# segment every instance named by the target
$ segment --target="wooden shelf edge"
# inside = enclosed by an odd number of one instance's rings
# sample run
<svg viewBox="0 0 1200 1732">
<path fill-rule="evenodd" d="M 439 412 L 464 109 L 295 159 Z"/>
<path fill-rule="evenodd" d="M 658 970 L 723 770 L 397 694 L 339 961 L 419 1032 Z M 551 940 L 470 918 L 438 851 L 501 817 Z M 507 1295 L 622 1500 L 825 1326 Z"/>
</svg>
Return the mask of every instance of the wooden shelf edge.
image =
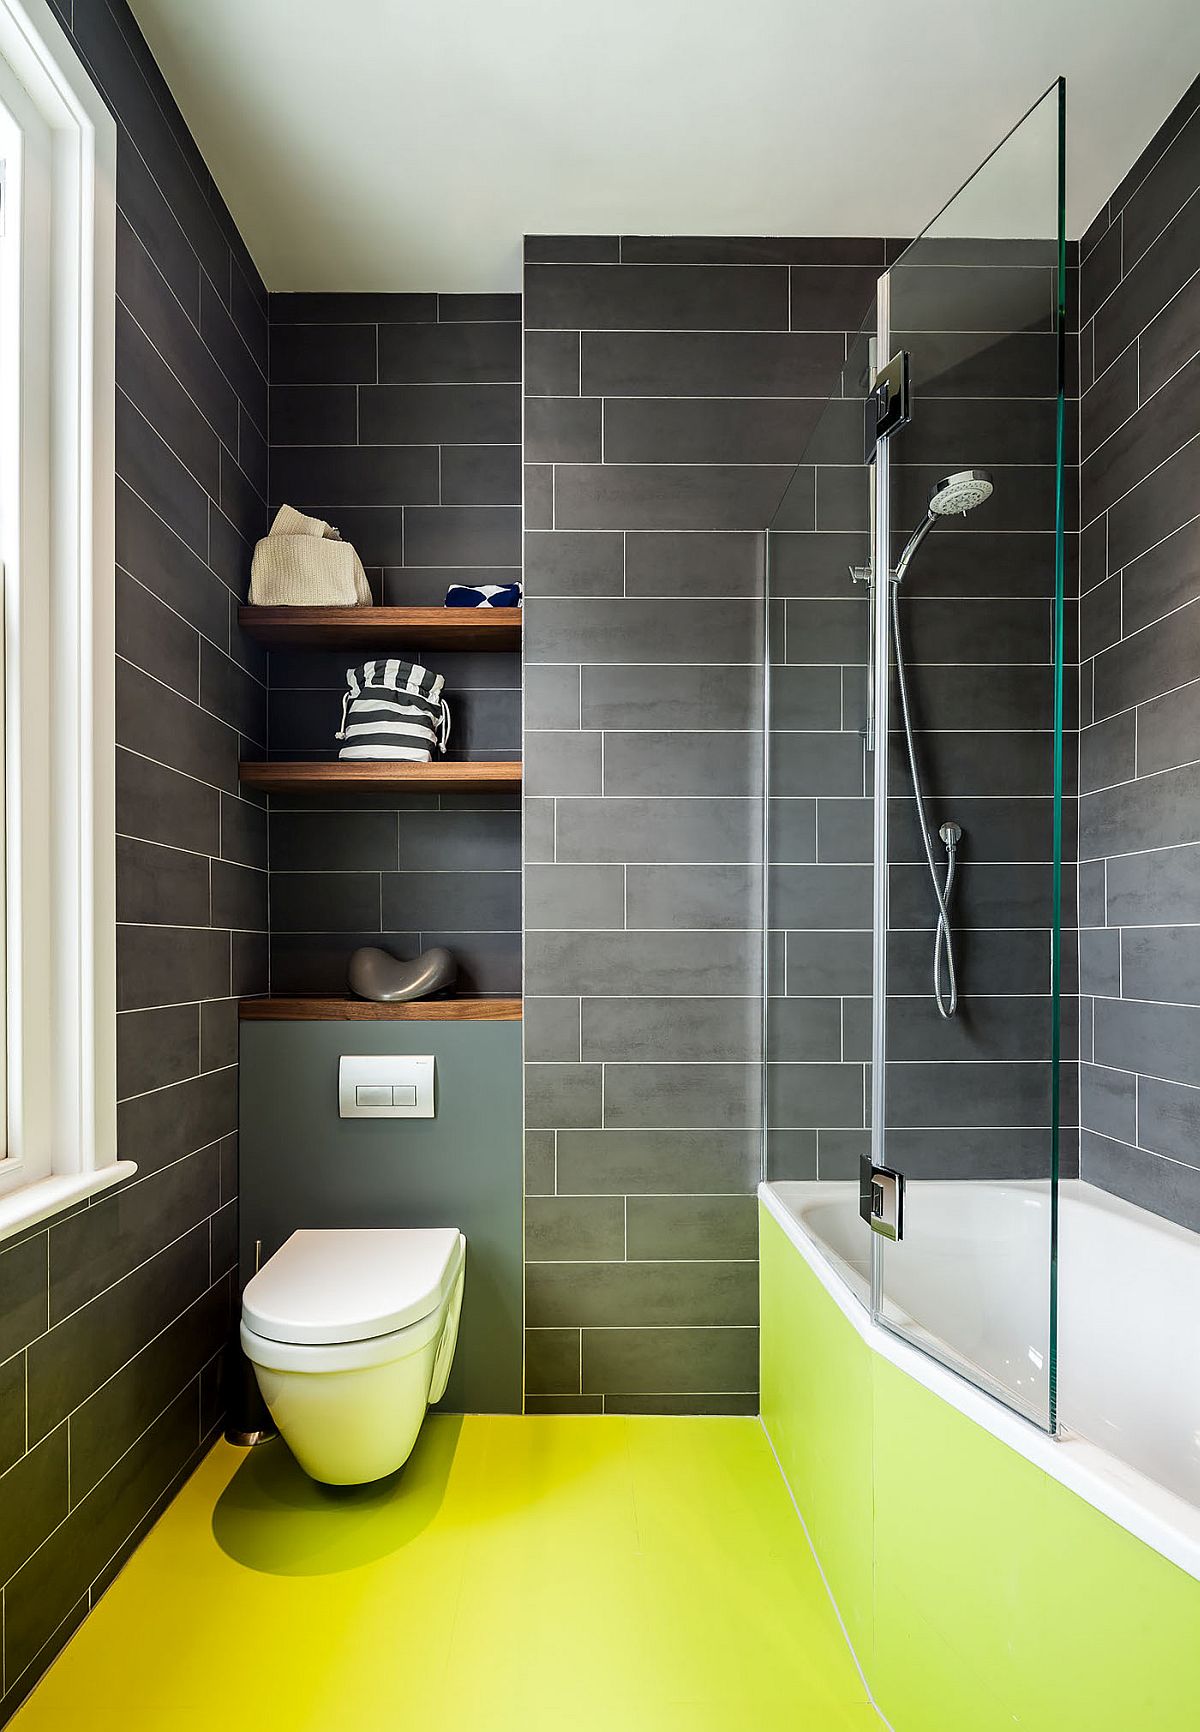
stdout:
<svg viewBox="0 0 1200 1732">
<path fill-rule="evenodd" d="M 266 792 L 326 792 L 415 787 L 432 791 L 517 790 L 523 781 L 521 760 L 474 760 L 409 763 L 389 761 L 307 761 L 301 762 L 250 760 L 239 763 L 239 782 Z"/>
<path fill-rule="evenodd" d="M 521 642 L 522 609 L 496 609 L 429 607 L 264 607 L 241 604 L 238 610 L 238 625 L 249 636 L 269 647 L 320 647 L 339 648 L 397 643 L 403 640 L 433 648 L 452 649 L 518 650 Z"/>
<path fill-rule="evenodd" d="M 350 998 L 292 996 L 286 997 L 244 998 L 239 1001 L 239 1018 L 248 1021 L 385 1021 L 392 1020 L 473 1021 L 518 1021 L 522 1019 L 522 1000 L 518 998 L 480 998 L 434 999 L 387 1003 Z"/>
</svg>

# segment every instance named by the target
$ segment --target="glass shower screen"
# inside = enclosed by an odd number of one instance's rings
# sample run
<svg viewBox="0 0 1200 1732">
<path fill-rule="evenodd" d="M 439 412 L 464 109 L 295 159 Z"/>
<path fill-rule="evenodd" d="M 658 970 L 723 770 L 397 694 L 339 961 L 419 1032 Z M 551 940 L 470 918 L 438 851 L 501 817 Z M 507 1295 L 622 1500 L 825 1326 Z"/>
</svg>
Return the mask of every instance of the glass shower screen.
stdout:
<svg viewBox="0 0 1200 1732">
<path fill-rule="evenodd" d="M 1057 1186 L 1060 1170 L 1060 1067 L 1064 501 L 1063 497 L 1065 260 L 1062 193 L 1063 89 L 1056 84 L 881 280 L 877 339 L 881 356 L 908 355 L 909 415 L 876 462 L 874 570 L 891 576 L 873 589 L 880 752 L 875 775 L 874 1162 L 903 1176 L 903 1235 L 879 1242 L 873 1296 L 876 1318 L 1041 1425 L 1053 1429 Z"/>
</svg>

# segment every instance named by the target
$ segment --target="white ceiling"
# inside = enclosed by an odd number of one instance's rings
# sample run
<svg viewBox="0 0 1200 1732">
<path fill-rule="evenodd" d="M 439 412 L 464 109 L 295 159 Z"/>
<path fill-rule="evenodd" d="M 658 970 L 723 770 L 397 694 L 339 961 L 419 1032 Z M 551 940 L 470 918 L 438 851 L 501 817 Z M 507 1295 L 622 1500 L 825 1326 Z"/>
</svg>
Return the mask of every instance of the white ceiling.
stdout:
<svg viewBox="0 0 1200 1732">
<path fill-rule="evenodd" d="M 136 15 L 271 290 L 493 290 L 517 288 L 522 233 L 831 234 L 916 233 L 1057 73 L 1068 75 L 1069 235 L 1082 231 L 1200 68 L 1200 5 L 1188 0 L 658 0 L 131 0 Z"/>
</svg>

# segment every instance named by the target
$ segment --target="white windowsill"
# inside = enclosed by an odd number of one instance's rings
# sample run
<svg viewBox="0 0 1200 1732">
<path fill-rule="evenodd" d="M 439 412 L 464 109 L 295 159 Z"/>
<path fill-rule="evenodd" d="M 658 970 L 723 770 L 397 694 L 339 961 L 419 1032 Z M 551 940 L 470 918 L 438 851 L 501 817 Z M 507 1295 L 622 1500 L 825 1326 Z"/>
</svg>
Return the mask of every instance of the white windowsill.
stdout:
<svg viewBox="0 0 1200 1732">
<path fill-rule="evenodd" d="M 61 1176 L 34 1182 L 0 1197 L 0 1241 L 124 1180 L 137 1172 L 137 1164 L 124 1159 L 94 1172 Z"/>
</svg>

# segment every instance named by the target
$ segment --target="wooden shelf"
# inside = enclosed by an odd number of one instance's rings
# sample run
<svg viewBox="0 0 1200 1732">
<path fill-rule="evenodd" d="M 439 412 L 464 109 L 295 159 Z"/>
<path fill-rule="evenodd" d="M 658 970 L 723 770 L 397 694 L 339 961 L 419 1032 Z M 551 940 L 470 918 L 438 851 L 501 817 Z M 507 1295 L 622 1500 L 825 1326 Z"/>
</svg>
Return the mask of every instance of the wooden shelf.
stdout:
<svg viewBox="0 0 1200 1732">
<path fill-rule="evenodd" d="M 265 607 L 242 605 L 238 611 L 239 626 L 250 636 L 268 647 L 323 649 L 373 648 L 380 651 L 410 643 L 427 649 L 473 651 L 518 651 L 521 643 L 521 609 L 421 607 Z"/>
<path fill-rule="evenodd" d="M 276 794 L 361 794 L 411 789 L 429 792 L 516 791 L 521 788 L 522 768 L 520 761 L 440 761 L 425 763 L 386 761 L 339 761 L 295 762 L 253 760 L 239 763 L 239 781 L 245 786 Z"/>
<path fill-rule="evenodd" d="M 522 1001 L 518 998 L 469 998 L 416 1000 L 396 1003 L 382 1003 L 354 998 L 293 996 L 242 999 L 238 1005 L 241 1020 L 261 1021 L 400 1020 L 505 1021 L 522 1020 Z"/>
</svg>

